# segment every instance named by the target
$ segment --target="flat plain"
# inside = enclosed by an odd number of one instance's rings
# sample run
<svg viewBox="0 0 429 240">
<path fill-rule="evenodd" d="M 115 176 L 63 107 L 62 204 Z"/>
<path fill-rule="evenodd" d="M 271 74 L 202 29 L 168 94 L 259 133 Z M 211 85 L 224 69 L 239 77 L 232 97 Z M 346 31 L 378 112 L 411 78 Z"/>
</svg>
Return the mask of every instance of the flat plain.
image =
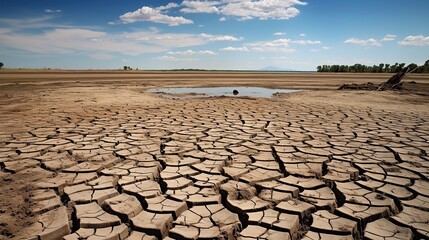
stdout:
<svg viewBox="0 0 429 240">
<path fill-rule="evenodd" d="M 412 74 L 406 80 L 405 91 L 337 91 L 338 86 L 347 83 L 380 83 L 387 80 L 391 74 L 217 72 L 195 71 L 109 71 L 11 70 L 3 69 L 0 75 L 0 239 L 242 239 L 410 239 L 429 238 L 429 74 Z M 302 89 L 302 92 L 276 95 L 272 98 L 230 97 L 190 98 L 149 93 L 149 89 L 159 87 L 212 87 L 217 86 L 252 86 L 274 88 Z"/>
</svg>

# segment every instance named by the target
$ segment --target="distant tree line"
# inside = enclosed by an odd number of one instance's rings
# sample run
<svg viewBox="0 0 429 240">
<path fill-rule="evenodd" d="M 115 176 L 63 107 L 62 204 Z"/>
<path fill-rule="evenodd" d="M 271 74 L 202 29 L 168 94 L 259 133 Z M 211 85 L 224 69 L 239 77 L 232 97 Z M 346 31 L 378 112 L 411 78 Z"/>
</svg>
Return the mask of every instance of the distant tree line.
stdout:
<svg viewBox="0 0 429 240">
<path fill-rule="evenodd" d="M 402 71 L 406 67 L 408 67 L 412 70 L 416 68 L 415 73 L 429 73 L 429 60 L 427 60 L 421 67 L 414 63 L 412 63 L 407 66 L 405 63 L 385 64 L 382 63 L 378 65 L 368 66 L 361 64 L 355 64 L 351 66 L 345 65 L 325 65 L 317 66 L 317 72 L 351 72 L 356 73 L 354 72 L 361 73 L 396 73 Z"/>
<path fill-rule="evenodd" d="M 0 69 L 4 66 L 3 62 L 0 62 Z"/>
</svg>

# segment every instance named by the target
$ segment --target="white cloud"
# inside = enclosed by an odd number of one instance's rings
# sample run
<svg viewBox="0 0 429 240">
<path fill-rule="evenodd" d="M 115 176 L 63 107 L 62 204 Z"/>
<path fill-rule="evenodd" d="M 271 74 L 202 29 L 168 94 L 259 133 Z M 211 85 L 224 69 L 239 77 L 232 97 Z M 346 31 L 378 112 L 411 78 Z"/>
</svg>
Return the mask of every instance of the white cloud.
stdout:
<svg viewBox="0 0 429 240">
<path fill-rule="evenodd" d="M 239 18 L 236 20 L 241 21 L 251 20 L 254 18 L 251 16 L 243 16 Z"/>
<path fill-rule="evenodd" d="M 200 46 L 215 41 L 241 41 L 243 38 L 227 35 L 214 35 L 205 33 L 199 34 L 164 33 L 154 27 L 146 31 L 136 31 L 117 33 L 109 33 L 104 31 L 81 28 L 43 28 L 43 31 L 24 32 L 19 28 L 13 28 L 12 26 L 21 24 L 20 20 L 19 22 L 0 19 L 0 23 L 6 21 L 10 24 L 4 24 L 9 27 L 0 29 L 0 42 L 2 47 L 14 49 L 42 55 L 57 54 L 77 54 L 86 56 L 97 59 L 109 59 L 116 58 L 120 59 L 129 56 L 136 56 L 148 53 L 168 52 L 167 56 L 180 60 L 179 56 L 183 56 L 216 55 L 216 52 L 208 50 L 194 50 L 174 51 L 175 48 L 188 48 L 196 46 Z M 229 48 L 222 49 L 222 51 L 250 51 L 247 47 L 243 46 L 240 48 L 233 49 Z M 39 22 L 40 26 L 45 26 L 46 22 Z M 181 60 L 191 60 L 185 58 Z M 22 22 L 26 22 L 24 18 Z"/>
<path fill-rule="evenodd" d="M 158 56 L 160 57 L 157 57 L 154 59 L 167 61 L 176 60 L 176 58 L 172 56 Z"/>
<path fill-rule="evenodd" d="M 219 50 L 226 51 L 247 51 L 270 52 L 284 52 L 289 53 L 297 51 L 290 46 L 292 44 L 307 45 L 314 44 L 318 44 L 322 43 L 320 41 L 304 40 L 279 39 L 276 40 L 270 41 L 262 41 L 244 44 L 242 47 L 229 47 L 221 49 Z"/>
<path fill-rule="evenodd" d="M 344 43 L 352 45 L 368 46 L 381 46 L 381 42 L 373 38 L 368 38 L 370 39 L 364 40 L 355 38 L 352 38 L 345 40 Z"/>
<path fill-rule="evenodd" d="M 218 13 L 220 9 L 216 6 L 220 4 L 220 2 L 216 1 L 206 1 L 188 0 L 184 0 L 181 4 L 185 7 L 180 10 L 181 12 L 190 13 Z"/>
<path fill-rule="evenodd" d="M 406 37 L 402 40 L 403 41 L 397 42 L 402 46 L 429 46 L 429 36 L 418 35 L 416 36 L 411 35 Z"/>
<path fill-rule="evenodd" d="M 380 40 L 383 41 L 394 41 L 395 40 L 397 36 L 396 35 L 388 34 L 382 39 Z"/>
<path fill-rule="evenodd" d="M 287 34 L 284 32 L 276 32 L 272 34 L 275 36 L 283 36 Z"/>
<path fill-rule="evenodd" d="M 31 52 L 40 53 L 68 53 L 73 52 L 73 47 L 78 48 L 76 49 L 89 47 L 92 43 L 90 39 L 97 38 L 105 36 L 105 32 L 100 32 L 83 29 L 56 29 L 52 31 L 47 31 L 40 35 L 11 33 L 7 35 L 0 36 L 0 42 L 9 47 L 26 50 Z M 83 43 L 88 44 L 85 46 L 77 46 Z"/>
<path fill-rule="evenodd" d="M 170 3 L 165 6 L 161 6 L 156 9 L 163 11 L 161 10 L 167 10 L 169 9 L 178 7 L 179 5 L 175 3 L 172 2 Z"/>
<path fill-rule="evenodd" d="M 63 10 L 55 9 L 45 9 L 44 11 L 47 13 L 61 13 L 62 11 Z"/>
<path fill-rule="evenodd" d="M 291 49 L 289 45 L 292 41 L 289 39 L 276 39 L 278 40 L 270 41 L 265 41 L 250 43 L 244 45 L 253 51 L 266 52 L 294 52 L 297 50 Z"/>
<path fill-rule="evenodd" d="M 305 35 L 307 34 L 302 33 L 298 36 L 303 37 L 307 36 Z"/>
<path fill-rule="evenodd" d="M 321 42 L 317 40 L 318 41 L 306 40 L 295 40 L 293 41 L 289 41 L 292 43 L 303 45 L 321 44 Z"/>
<path fill-rule="evenodd" d="M 273 19 L 280 20 L 284 20 L 292 18 L 299 15 L 300 11 L 293 6 L 300 5 L 306 5 L 306 2 L 302 2 L 298 0 L 262 0 L 258 1 L 248 0 L 225 0 L 226 4 L 221 6 L 221 13 L 225 15 L 233 16 L 238 17 L 242 20 L 257 18 L 261 20 Z"/>
<path fill-rule="evenodd" d="M 311 52 L 318 52 L 324 50 L 328 50 L 331 48 L 329 47 L 323 46 L 325 47 L 323 47 L 320 49 L 310 49 Z"/>
<path fill-rule="evenodd" d="M 197 55 L 217 55 L 217 53 L 208 50 L 200 51 L 186 50 L 188 51 L 184 51 L 180 52 L 181 51 L 173 52 L 171 51 L 167 53 L 170 55 L 182 55 L 186 56 Z"/>
<path fill-rule="evenodd" d="M 199 46 L 215 41 L 240 41 L 244 38 L 227 35 L 215 35 L 206 33 L 198 34 L 168 33 L 163 33 L 159 30 L 155 28 L 150 28 L 146 31 L 134 31 L 118 33 L 110 33 L 98 30 L 91 30 L 91 28 L 77 27 L 53 23 L 49 23 L 53 16 L 46 16 L 39 18 L 15 19 L 0 18 L 0 24 L 5 27 L 0 28 L 0 42 L 2 47 L 25 51 L 42 55 L 55 54 L 78 54 L 87 56 L 98 59 L 109 59 L 113 57 L 121 58 L 125 55 L 135 56 L 147 53 L 165 52 L 170 51 L 176 48 L 181 48 Z M 208 50 L 206 51 L 194 51 L 174 52 L 174 53 L 187 55 L 213 55 L 217 53 Z M 38 29 L 42 29 L 42 31 L 35 31 L 27 32 L 22 30 L 27 28 Z M 177 6 L 174 4 L 170 4 L 161 8 L 167 9 Z"/>
<path fill-rule="evenodd" d="M 153 58 L 157 60 L 168 61 L 195 61 L 199 59 L 189 58 L 177 58 L 173 56 L 161 56 Z"/>
<path fill-rule="evenodd" d="M 142 21 L 152 22 L 164 24 L 168 24 L 170 26 L 176 26 L 184 24 L 192 24 L 193 22 L 192 20 L 184 18 L 180 16 L 175 17 L 166 15 L 161 11 L 179 6 L 174 3 L 170 3 L 170 4 L 156 8 L 153 8 L 145 6 L 133 12 L 129 12 L 124 14 L 119 17 L 123 23 L 132 23 Z"/>
<path fill-rule="evenodd" d="M 246 47 L 230 47 L 232 46 L 220 49 L 222 51 L 234 51 L 243 52 L 247 51 L 246 52 L 250 50 Z"/>
<path fill-rule="evenodd" d="M 55 19 L 55 15 L 49 14 L 51 15 L 45 15 L 41 17 L 25 18 L 0 18 L 0 25 L 4 25 L 5 27 L 12 28 L 12 30 L 25 29 L 30 29 L 35 30 L 33 29 L 52 28 L 82 28 L 82 26 L 78 27 L 70 25 L 55 23 L 50 20 Z"/>
<path fill-rule="evenodd" d="M 147 53 L 164 52 L 175 48 L 196 46 L 205 44 L 209 41 L 196 34 L 162 33 L 154 31 L 148 31 L 128 32 L 116 34 L 110 34 L 105 32 L 79 28 L 69 29 L 57 28 L 59 29 L 48 30 L 41 33 L 23 33 L 19 31 L 8 31 L 7 34 L 0 34 L 0 40 L 2 47 L 12 48 L 40 54 L 81 54 L 100 59 L 107 59 L 115 54 L 130 55 L 139 55 Z M 210 52 L 204 52 L 206 55 Z"/>
<path fill-rule="evenodd" d="M 182 3 L 183 8 L 179 11 L 187 13 L 219 13 L 228 16 L 236 17 L 238 20 L 242 21 L 249 20 L 254 18 L 264 20 L 270 19 L 285 20 L 299 15 L 300 11 L 294 6 L 302 6 L 308 3 L 297 0 L 257 0 L 259 1 L 251 0 L 184 0 Z M 227 19 L 221 18 L 221 22 Z"/>
<path fill-rule="evenodd" d="M 161 33 L 156 30 L 150 32 L 142 31 L 127 33 L 122 34 L 121 36 L 129 40 L 137 43 L 142 44 L 148 47 L 151 45 L 155 47 L 160 46 L 167 50 L 172 48 L 181 47 L 187 47 L 201 45 L 205 44 L 208 41 L 198 35 L 192 34 L 168 33 Z"/>
<path fill-rule="evenodd" d="M 201 36 L 203 38 L 208 40 L 209 41 L 240 41 L 244 39 L 242 37 L 238 38 L 233 36 L 227 35 L 214 35 L 203 33 L 198 36 Z"/>
<path fill-rule="evenodd" d="M 300 14 L 300 11 L 294 6 L 303 6 L 308 4 L 299 0 L 213 0 L 185 0 L 179 5 L 175 3 L 170 3 L 167 5 L 154 8 L 146 6 L 131 12 L 128 12 L 120 16 L 120 21 L 110 21 L 109 24 L 126 23 L 132 23 L 142 21 L 152 22 L 164 24 L 171 26 L 176 26 L 184 24 L 193 24 L 192 20 L 179 16 L 169 16 L 165 11 L 172 8 L 181 8 L 179 12 L 186 13 L 215 13 L 225 15 L 220 17 L 219 21 L 226 21 L 228 16 L 234 17 L 240 21 L 244 21 L 252 19 L 269 20 L 267 19 L 284 20 L 292 18 Z"/>
</svg>

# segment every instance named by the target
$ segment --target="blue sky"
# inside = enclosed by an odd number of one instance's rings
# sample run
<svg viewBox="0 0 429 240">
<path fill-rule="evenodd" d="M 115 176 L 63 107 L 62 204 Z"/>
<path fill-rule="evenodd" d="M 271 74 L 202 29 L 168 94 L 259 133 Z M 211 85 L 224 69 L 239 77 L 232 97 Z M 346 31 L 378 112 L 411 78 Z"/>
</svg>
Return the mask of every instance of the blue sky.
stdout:
<svg viewBox="0 0 429 240">
<path fill-rule="evenodd" d="M 188 68 L 240 70 L 257 70 L 270 66 L 285 70 L 315 70 L 317 65 L 330 64 L 349 64 L 359 63 L 368 65 L 399 62 L 420 64 L 429 59 L 429 1 L 425 0 L 231 0 L 96 0 L 89 1 L 65 0 L 1 0 L 0 17 L 0 61 L 10 68 L 116 69 L 125 65 L 141 69 L 165 69 Z"/>
</svg>

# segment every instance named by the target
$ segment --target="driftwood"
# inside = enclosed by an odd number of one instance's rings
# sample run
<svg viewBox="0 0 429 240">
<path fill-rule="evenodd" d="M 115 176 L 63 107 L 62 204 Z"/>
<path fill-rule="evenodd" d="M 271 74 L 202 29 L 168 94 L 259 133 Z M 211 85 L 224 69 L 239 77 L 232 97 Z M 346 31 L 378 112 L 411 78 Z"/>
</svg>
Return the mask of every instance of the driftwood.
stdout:
<svg viewBox="0 0 429 240">
<path fill-rule="evenodd" d="M 369 82 L 365 84 L 344 84 L 337 89 L 340 90 L 367 90 L 374 91 L 397 90 L 401 89 L 402 84 L 403 84 L 402 80 L 409 74 L 415 71 L 418 68 L 414 68 L 414 69 L 410 71 L 409 67 L 408 67 L 397 73 L 391 77 L 385 82 L 381 84 L 377 85 L 373 84 L 374 83 Z"/>
</svg>

